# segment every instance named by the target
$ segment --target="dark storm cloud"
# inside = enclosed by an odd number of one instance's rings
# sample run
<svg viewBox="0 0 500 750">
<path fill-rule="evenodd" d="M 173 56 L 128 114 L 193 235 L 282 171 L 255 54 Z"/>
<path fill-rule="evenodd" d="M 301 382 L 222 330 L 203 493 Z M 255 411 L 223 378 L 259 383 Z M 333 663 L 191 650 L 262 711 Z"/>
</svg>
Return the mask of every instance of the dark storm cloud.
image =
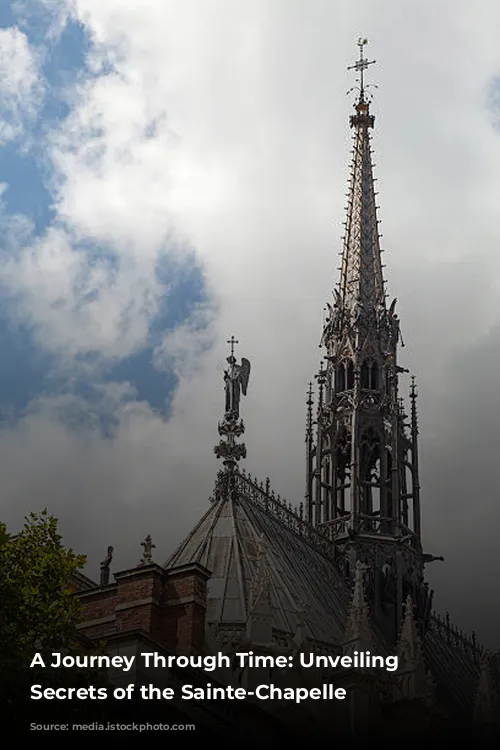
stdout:
<svg viewBox="0 0 500 750">
<path fill-rule="evenodd" d="M 500 527 L 500 490 L 498 472 L 500 445 L 500 402 L 499 379 L 500 355 L 500 325 L 496 324 L 489 334 L 450 357 L 444 372 L 447 388 L 440 405 L 440 418 L 434 421 L 434 434 L 427 438 L 422 434 L 422 459 L 425 469 L 425 513 L 427 542 L 438 553 L 445 557 L 445 564 L 435 563 L 429 577 L 435 585 L 441 610 L 447 608 L 453 612 L 462 628 L 475 629 L 491 645 L 497 645 L 500 631 L 500 604 L 498 596 L 498 576 L 500 569 L 500 547 L 498 543 L 498 531 Z"/>
</svg>

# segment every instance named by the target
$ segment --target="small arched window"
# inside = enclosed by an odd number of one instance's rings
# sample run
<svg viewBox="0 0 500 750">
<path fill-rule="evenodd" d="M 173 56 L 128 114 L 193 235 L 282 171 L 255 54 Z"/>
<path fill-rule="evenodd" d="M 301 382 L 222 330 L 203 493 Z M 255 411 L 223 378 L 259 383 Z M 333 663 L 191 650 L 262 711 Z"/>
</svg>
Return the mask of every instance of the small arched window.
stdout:
<svg viewBox="0 0 500 750">
<path fill-rule="evenodd" d="M 349 390 L 354 388 L 354 368 L 353 363 L 350 359 L 347 363 L 346 370 L 347 389 Z"/>
<path fill-rule="evenodd" d="M 345 370 L 344 365 L 345 364 L 341 363 L 337 365 L 335 375 L 335 389 L 337 393 L 345 391 Z"/>
<path fill-rule="evenodd" d="M 362 363 L 361 370 L 361 387 L 365 389 L 374 390 L 379 390 L 379 370 L 377 362 L 373 360 L 366 360 Z"/>
</svg>

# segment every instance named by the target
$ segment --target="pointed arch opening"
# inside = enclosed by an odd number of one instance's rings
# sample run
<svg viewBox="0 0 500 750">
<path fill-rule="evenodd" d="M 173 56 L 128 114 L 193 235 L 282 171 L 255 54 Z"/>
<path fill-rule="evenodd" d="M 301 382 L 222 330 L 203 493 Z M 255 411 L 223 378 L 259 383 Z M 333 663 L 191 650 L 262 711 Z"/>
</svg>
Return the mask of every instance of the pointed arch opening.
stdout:
<svg viewBox="0 0 500 750">
<path fill-rule="evenodd" d="M 387 449 L 385 453 L 386 468 L 385 489 L 385 496 L 384 500 L 385 504 L 385 509 L 384 516 L 389 519 L 393 518 L 394 508 L 392 484 L 393 459 L 391 450 Z M 381 528 L 382 532 L 389 533 L 391 532 L 392 525 L 392 521 L 387 520 L 382 523 Z"/>
<path fill-rule="evenodd" d="M 346 386 L 345 367 L 343 362 L 337 364 L 335 371 L 335 392 L 338 393 L 344 392 L 346 390 Z"/>
<path fill-rule="evenodd" d="M 381 439 L 379 433 L 371 427 L 363 432 L 361 439 L 360 470 L 361 493 L 360 502 L 360 515 L 365 517 L 364 527 L 366 531 L 374 532 L 380 527 L 380 523 L 374 519 L 380 519 L 381 513 L 382 492 L 381 475 Z"/>
<path fill-rule="evenodd" d="M 380 384 L 380 376 L 378 363 L 370 358 L 364 360 L 361 367 L 361 388 L 368 390 L 379 390 Z"/>
<path fill-rule="evenodd" d="M 414 486 L 413 469 L 408 455 L 406 453 L 401 469 L 401 477 L 400 481 L 401 487 L 401 520 L 404 527 L 411 532 L 415 532 L 415 525 Z"/>
<path fill-rule="evenodd" d="M 346 382 L 347 390 L 352 390 L 354 387 L 354 365 L 352 360 L 348 360 L 346 366 Z"/>
<path fill-rule="evenodd" d="M 352 359 L 347 359 L 337 364 L 335 371 L 335 392 L 340 393 L 354 388 L 354 365 Z"/>
<path fill-rule="evenodd" d="M 351 485 L 351 468 L 350 464 L 351 458 L 351 444 L 350 435 L 344 427 L 338 434 L 335 447 L 335 462 L 336 470 L 335 475 L 334 506 L 332 509 L 335 517 L 341 517 L 347 515 L 349 511 L 348 502 L 348 491 Z"/>
</svg>

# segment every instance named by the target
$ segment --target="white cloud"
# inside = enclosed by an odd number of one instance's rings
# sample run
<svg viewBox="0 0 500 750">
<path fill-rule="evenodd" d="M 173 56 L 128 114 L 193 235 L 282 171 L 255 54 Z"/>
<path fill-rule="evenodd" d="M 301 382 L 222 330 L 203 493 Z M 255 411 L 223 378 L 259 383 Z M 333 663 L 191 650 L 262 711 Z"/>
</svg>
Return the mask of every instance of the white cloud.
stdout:
<svg viewBox="0 0 500 750">
<path fill-rule="evenodd" d="M 154 349 L 153 362 L 159 370 L 172 370 L 177 376 L 186 380 L 191 380 L 198 372 L 200 362 L 203 362 L 203 356 L 210 348 L 213 343 L 212 327 L 216 322 L 214 309 L 212 305 L 197 305 L 186 322 L 164 335 L 160 344 Z"/>
<path fill-rule="evenodd" d="M 35 115 L 43 97 L 43 88 L 36 54 L 30 47 L 27 37 L 17 27 L 0 28 L 0 146 L 22 134 L 25 121 Z"/>
<path fill-rule="evenodd" d="M 41 467 L 57 467 L 63 442 L 65 464 L 86 465 L 92 480 L 78 488 L 78 502 L 105 493 L 113 509 L 125 506 L 133 495 L 167 540 L 173 508 L 185 507 L 184 530 L 204 507 L 217 464 L 211 455 L 222 398 L 220 379 L 226 340 L 234 332 L 253 365 L 251 389 L 244 405 L 249 468 L 261 476 L 270 475 L 279 492 L 300 501 L 303 485 L 304 392 L 317 363 L 323 304 L 336 280 L 348 159 L 350 101 L 343 95 L 351 84 L 345 68 L 356 56 L 355 42 L 361 31 L 371 38 L 370 54 L 379 61 L 369 74 L 380 85 L 375 97 L 376 130 L 374 136 L 389 290 L 400 298 L 400 313 L 407 346 L 401 358 L 421 375 L 422 441 L 435 440 L 443 418 L 442 395 L 450 386 L 449 360 L 455 351 L 486 332 L 500 314 L 495 278 L 500 274 L 498 137 L 486 107 L 488 90 L 500 67 L 497 33 L 500 8 L 493 0 L 471 4 L 436 0 L 430 10 L 420 2 L 326 3 L 321 0 L 233 2 L 229 0 L 145 0 L 141 4 L 110 0 L 69 0 L 66 5 L 93 38 L 92 65 L 102 72 L 74 90 L 71 116 L 51 138 L 49 150 L 57 170 L 57 228 L 18 255 L 17 265 L 9 267 L 9 284 L 20 296 L 23 314 L 37 322 L 44 346 L 75 352 L 94 349 L 122 356 L 143 342 L 158 293 L 153 269 L 170 235 L 189 238 L 205 268 L 207 282 L 218 311 L 211 329 L 198 337 L 196 326 L 188 324 L 168 337 L 156 354 L 160 361 L 174 357 L 181 381 L 168 425 L 144 409 L 132 415 L 117 407 L 122 426 L 114 443 L 92 443 L 85 452 L 52 421 Z M 122 268 L 111 285 L 103 267 L 93 269 L 83 289 L 99 291 L 97 299 L 81 307 L 82 256 L 73 252 L 74 239 L 89 238 L 118 254 Z M 442 479 L 438 464 L 422 465 L 426 526 L 432 530 Z M 443 530 L 453 554 L 457 554 L 468 523 L 455 516 Z M 32 451 L 43 434 L 41 416 L 25 424 Z M 448 435 L 433 445 L 436 452 L 448 448 Z M 204 342 L 214 333 L 215 347 L 205 352 Z M 474 502 L 490 507 L 490 499 L 477 497 Z M 103 529 L 112 525 L 110 508 Z M 160 512 L 163 487 L 168 498 Z M 76 514 L 75 498 L 67 504 Z"/>
<path fill-rule="evenodd" d="M 124 263 L 118 272 L 106 259 L 96 259 L 91 264 L 83 249 L 75 249 L 67 233 L 62 228 L 52 228 L 42 237 L 25 247 L 20 247 L 16 256 L 10 255 L 3 263 L 2 283 L 17 300 L 14 310 L 23 322 L 28 322 L 36 331 L 39 343 L 48 350 L 54 351 L 66 360 L 83 353 L 98 351 L 102 358 L 112 359 L 126 356 L 142 345 L 147 337 L 150 316 L 155 310 L 156 298 L 161 288 L 153 279 L 141 277 L 133 266 Z"/>
</svg>

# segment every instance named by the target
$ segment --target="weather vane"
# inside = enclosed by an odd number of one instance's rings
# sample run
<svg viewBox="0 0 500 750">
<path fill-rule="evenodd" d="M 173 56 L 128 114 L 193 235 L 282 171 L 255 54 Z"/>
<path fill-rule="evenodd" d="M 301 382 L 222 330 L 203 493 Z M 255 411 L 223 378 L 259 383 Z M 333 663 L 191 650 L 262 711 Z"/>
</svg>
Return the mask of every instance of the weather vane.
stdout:
<svg viewBox="0 0 500 750">
<path fill-rule="evenodd" d="M 352 65 L 347 68 L 347 71 L 354 70 L 360 74 L 359 82 L 360 96 L 360 101 L 364 100 L 365 89 L 364 80 L 364 72 L 368 67 L 377 61 L 373 60 L 370 61 L 363 57 L 363 49 L 368 43 L 368 39 L 360 37 L 357 42 L 359 50 L 359 59 Z M 347 93 L 351 93 L 354 89 L 350 89 Z"/>
</svg>

